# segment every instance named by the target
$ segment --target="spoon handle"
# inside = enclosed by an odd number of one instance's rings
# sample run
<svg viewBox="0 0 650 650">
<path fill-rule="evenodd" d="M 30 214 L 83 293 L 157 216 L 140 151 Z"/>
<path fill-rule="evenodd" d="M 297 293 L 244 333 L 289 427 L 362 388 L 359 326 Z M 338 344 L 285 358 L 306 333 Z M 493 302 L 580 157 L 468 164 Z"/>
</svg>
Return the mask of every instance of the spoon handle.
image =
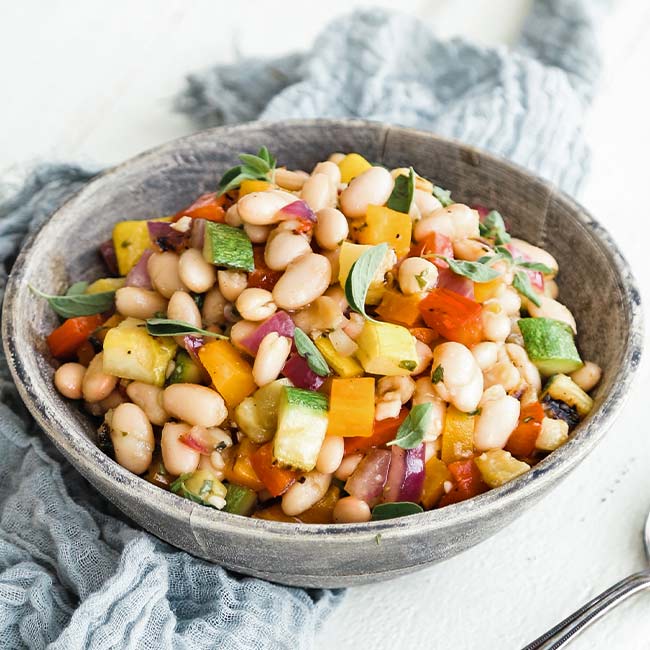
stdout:
<svg viewBox="0 0 650 650">
<path fill-rule="evenodd" d="M 642 571 L 626 578 L 617 583 L 584 605 L 544 634 L 526 646 L 523 650 L 556 650 L 565 646 L 571 639 L 596 620 L 634 594 L 650 587 L 650 572 Z"/>
</svg>

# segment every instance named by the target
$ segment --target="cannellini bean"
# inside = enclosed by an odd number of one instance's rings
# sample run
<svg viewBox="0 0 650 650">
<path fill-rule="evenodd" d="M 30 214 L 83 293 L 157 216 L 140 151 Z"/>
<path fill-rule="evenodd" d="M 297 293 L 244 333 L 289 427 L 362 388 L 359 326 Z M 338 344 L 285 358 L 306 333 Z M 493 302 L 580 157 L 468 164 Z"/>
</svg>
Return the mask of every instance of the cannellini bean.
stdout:
<svg viewBox="0 0 650 650">
<path fill-rule="evenodd" d="M 343 458 L 344 452 L 344 441 L 343 437 L 335 436 L 326 436 L 321 447 L 316 464 L 316 470 L 324 474 L 333 474 L 339 467 Z"/>
<path fill-rule="evenodd" d="M 470 412 L 476 409 L 483 391 L 483 376 L 478 365 L 469 349 L 465 346 L 456 342 L 447 342 L 439 345 L 434 349 L 432 366 L 434 370 L 441 366 L 443 373 L 443 379 L 434 385 L 435 389 L 441 399 L 450 402 L 461 411 Z"/>
<path fill-rule="evenodd" d="M 324 296 L 332 299 L 336 301 L 339 306 L 339 309 L 343 312 L 347 310 L 349 306 L 343 288 L 339 285 L 330 287 L 325 293 Z"/>
<path fill-rule="evenodd" d="M 423 440 L 426 442 L 431 442 L 437 439 L 443 432 L 446 414 L 446 404 L 436 393 L 433 385 L 428 377 L 422 377 L 415 382 L 415 389 L 412 400 L 412 405 L 415 406 L 420 404 L 429 403 L 432 405 L 432 415 L 427 428 L 424 433 Z"/>
<path fill-rule="evenodd" d="M 356 468 L 362 459 L 364 454 L 358 453 L 357 454 L 345 455 L 335 473 L 336 478 L 343 481 L 346 481 Z"/>
<path fill-rule="evenodd" d="M 340 195 L 339 200 L 342 212 L 349 218 L 357 218 L 365 216 L 368 205 L 382 205 L 386 203 L 393 189 L 394 181 L 390 173 L 384 167 L 371 167 L 352 180 L 347 187 Z"/>
<path fill-rule="evenodd" d="M 514 390 L 519 384 L 521 380 L 521 376 L 517 368 L 513 363 L 504 347 L 502 346 L 498 349 L 497 362 L 483 373 L 484 381 L 484 388 L 488 388 L 499 384 L 506 391 Z"/>
<path fill-rule="evenodd" d="M 315 213 L 326 207 L 334 207 L 336 200 L 336 189 L 329 176 L 322 173 L 315 173 L 306 181 L 301 191 L 301 199 L 305 201 Z"/>
<path fill-rule="evenodd" d="M 175 291 L 186 291 L 187 287 L 183 283 L 179 274 L 179 256 L 172 252 L 164 252 L 162 253 L 155 253 L 151 255 L 147 262 L 147 268 L 153 288 L 165 298 L 170 298 Z"/>
<path fill-rule="evenodd" d="M 552 255 L 545 250 L 520 239 L 512 238 L 511 243 L 518 251 L 530 259 L 531 261 L 543 264 L 553 270 L 553 275 L 557 274 L 558 270 L 558 263 Z"/>
<path fill-rule="evenodd" d="M 300 171 L 292 171 L 285 168 L 276 168 L 274 179 L 275 183 L 280 187 L 286 190 L 293 191 L 297 191 L 301 190 L 309 176 L 306 172 Z"/>
<path fill-rule="evenodd" d="M 293 484 L 282 497 L 281 506 L 284 513 L 289 516 L 296 516 L 309 509 L 323 497 L 329 488 L 332 476 L 331 474 L 324 474 L 314 470 L 304 475 L 301 479 Z"/>
<path fill-rule="evenodd" d="M 538 394 L 541 390 L 541 379 L 539 371 L 535 365 L 530 361 L 525 349 L 521 346 L 513 343 L 508 343 L 504 346 L 510 359 L 519 372 L 522 379 Z"/>
<path fill-rule="evenodd" d="M 311 251 L 311 247 L 307 238 L 302 234 L 295 233 L 291 231 L 276 230 L 269 238 L 266 244 L 264 255 L 265 262 L 268 267 L 273 270 L 285 270 L 289 264 L 298 258 Z"/>
<path fill-rule="evenodd" d="M 224 473 L 225 463 L 220 453 L 221 452 L 214 452 L 210 456 L 204 455 L 200 455 L 199 462 L 196 469 L 201 470 L 206 470 L 218 480 L 224 480 Z M 217 464 L 222 466 L 216 466 L 212 461 L 212 456 L 215 455 Z"/>
<path fill-rule="evenodd" d="M 409 373 L 413 376 L 416 376 L 424 372 L 431 364 L 433 357 L 432 349 L 422 341 L 416 340 L 415 342 L 415 346 L 418 359 L 416 367 Z"/>
<path fill-rule="evenodd" d="M 293 317 L 296 325 L 306 332 L 310 333 L 317 330 L 324 331 L 335 329 L 344 323 L 345 318 L 338 302 L 330 297 L 324 296 L 320 296 L 307 307 L 295 313 Z"/>
<path fill-rule="evenodd" d="M 348 496 L 341 499 L 335 504 L 332 515 L 334 523 L 362 523 L 370 521 L 371 517 L 371 511 L 369 505 L 364 501 L 353 496 Z"/>
<path fill-rule="evenodd" d="M 484 371 L 494 365 L 497 361 L 498 352 L 500 348 L 499 344 L 492 342 L 482 342 L 475 345 L 470 349 L 480 369 Z"/>
<path fill-rule="evenodd" d="M 407 295 L 412 295 L 430 291 L 437 285 L 438 279 L 438 271 L 436 266 L 429 261 L 420 257 L 412 257 L 404 260 L 401 264 L 398 271 L 398 280 L 401 292 Z"/>
<path fill-rule="evenodd" d="M 248 352 L 242 342 L 261 324 L 258 322 L 253 322 L 245 320 L 241 320 L 233 324 L 230 331 L 230 340 L 233 345 L 239 349 Z"/>
<path fill-rule="evenodd" d="M 280 309 L 296 310 L 310 303 L 323 294 L 330 284 L 331 274 L 331 266 L 329 261 L 326 257 L 313 253 L 308 253 L 290 263 L 285 272 L 275 285 L 272 294 L 275 303 Z"/>
<path fill-rule="evenodd" d="M 503 284 L 499 289 L 495 297 L 488 302 L 500 305 L 501 309 L 509 316 L 518 315 L 521 308 L 521 298 L 518 292 L 510 286 Z"/>
<path fill-rule="evenodd" d="M 262 225 L 244 224 L 244 230 L 252 243 L 259 244 L 265 243 L 267 240 L 271 231 L 272 226 Z"/>
<path fill-rule="evenodd" d="M 346 239 L 349 233 L 349 226 L 346 217 L 337 209 L 330 207 L 325 207 L 317 212 L 317 222 L 314 230 L 314 234 L 317 242 L 320 247 L 328 250 L 333 250 L 340 246 L 342 242 Z"/>
<path fill-rule="evenodd" d="M 458 239 L 453 242 L 454 257 L 458 259 L 469 261 L 476 261 L 487 253 L 490 249 L 483 243 L 474 239 L 464 238 L 466 239 Z"/>
<path fill-rule="evenodd" d="M 177 291 L 170 298 L 167 308 L 167 318 L 174 320 L 178 320 L 186 322 L 196 327 L 200 328 L 202 324 L 201 314 L 195 301 L 187 292 L 181 291 Z"/>
<path fill-rule="evenodd" d="M 192 425 L 201 425 L 207 427 L 217 426 L 225 420 L 227 413 L 224 401 L 220 394 L 210 388 L 196 384 L 186 383 L 180 383 L 171 385 L 164 389 L 162 403 L 164 409 L 171 415 Z"/>
<path fill-rule="evenodd" d="M 111 439 L 115 453 L 115 457 L 118 463 L 135 474 L 141 474 L 146 471 L 151 463 L 155 443 L 151 425 L 144 412 L 139 406 L 131 403 L 123 403 L 115 408 L 110 419 Z"/>
<path fill-rule="evenodd" d="M 422 241 L 435 232 L 445 235 L 455 241 L 455 240 L 479 237 L 479 219 L 478 212 L 463 204 L 454 204 L 435 210 L 427 217 L 420 220 L 414 225 L 413 236 L 417 242 Z"/>
<path fill-rule="evenodd" d="M 575 334 L 577 331 L 575 319 L 568 308 L 554 299 L 537 295 L 541 305 L 539 307 L 530 301 L 527 301 L 527 308 L 530 315 L 534 317 L 543 317 L 558 320 L 564 322 L 570 326 Z"/>
<path fill-rule="evenodd" d="M 137 381 L 133 381 L 126 387 L 126 392 L 131 401 L 141 408 L 151 423 L 158 426 L 162 426 L 169 418 L 168 414 L 162 406 L 163 389 L 157 386 L 152 385 Z"/>
<path fill-rule="evenodd" d="M 239 296 L 236 301 L 236 307 L 238 312 L 245 320 L 254 321 L 260 321 L 265 319 L 272 315 L 276 311 L 277 307 L 273 301 L 273 297 L 270 291 L 259 288 L 246 288 Z"/>
<path fill-rule="evenodd" d="M 436 198 L 429 192 L 419 189 L 415 189 L 414 194 L 414 201 L 422 218 L 428 217 L 432 212 L 443 207 L 439 200 Z"/>
<path fill-rule="evenodd" d="M 226 300 L 234 303 L 238 297 L 247 286 L 248 282 L 248 278 L 246 272 L 231 270 L 219 270 L 217 273 L 218 287 L 221 293 Z"/>
<path fill-rule="evenodd" d="M 323 174 L 329 177 L 330 181 L 334 187 L 338 187 L 341 181 L 341 174 L 339 165 L 329 159 L 328 161 L 318 163 L 314 168 L 312 172 L 312 176 L 318 174 Z"/>
<path fill-rule="evenodd" d="M 481 319 L 484 337 L 490 341 L 499 342 L 504 342 L 511 332 L 511 324 L 509 316 L 502 310 L 500 305 L 489 301 L 483 305 L 481 312 Z"/>
<path fill-rule="evenodd" d="M 184 285 L 190 290 L 197 293 L 203 293 L 207 291 L 215 284 L 216 278 L 216 272 L 215 267 L 207 262 L 200 251 L 194 248 L 190 248 L 182 253 L 179 260 L 179 276 Z"/>
<path fill-rule="evenodd" d="M 158 312 L 165 312 L 167 307 L 167 302 L 161 295 L 154 291 L 146 290 L 142 288 L 129 286 L 118 289 L 115 294 L 115 300 L 116 310 L 124 316 L 136 318 L 144 320 L 151 318 Z"/>
<path fill-rule="evenodd" d="M 87 369 L 82 365 L 78 363 L 65 363 L 58 368 L 54 375 L 54 384 L 58 391 L 64 396 L 70 399 L 82 399 L 82 387 L 83 379 Z"/>
<path fill-rule="evenodd" d="M 352 312 L 349 317 L 349 322 L 343 326 L 343 331 L 354 341 L 361 333 L 363 329 L 365 322 L 365 318 L 356 312 Z"/>
<path fill-rule="evenodd" d="M 262 340 L 255 358 L 252 371 L 254 380 L 257 385 L 261 387 L 266 385 L 277 379 L 290 353 L 292 345 L 292 340 L 286 337 L 279 336 L 277 332 L 269 332 Z"/>
<path fill-rule="evenodd" d="M 480 451 L 486 451 L 492 449 L 501 449 L 505 446 L 510 435 L 518 423 L 520 411 L 520 402 L 515 398 L 507 394 L 498 398 L 482 402 L 481 412 L 476 421 L 474 435 L 474 445 Z"/>
<path fill-rule="evenodd" d="M 205 295 L 201 313 L 202 313 L 202 320 L 205 327 L 215 326 L 224 324 L 226 320 L 224 313 L 224 308 L 227 302 L 221 292 L 217 287 L 212 287 Z"/>
<path fill-rule="evenodd" d="M 583 390 L 587 392 L 593 389 L 600 380 L 602 375 L 602 369 L 595 363 L 588 361 L 584 363 L 583 367 L 570 374 L 571 379 Z"/>
<path fill-rule="evenodd" d="M 377 383 L 376 394 L 375 420 L 382 420 L 397 417 L 403 404 L 407 402 L 412 396 L 415 389 L 415 382 L 409 376 L 386 376 L 380 378 Z"/>
<path fill-rule="evenodd" d="M 97 402 L 102 400 L 107 397 L 117 385 L 118 377 L 103 372 L 103 352 L 99 352 L 91 361 L 83 377 L 82 384 L 82 390 L 83 398 L 88 402 Z"/>
<path fill-rule="evenodd" d="M 225 215 L 225 223 L 233 227 L 241 227 L 243 224 L 237 208 L 237 204 L 235 203 L 228 208 Z"/>
<path fill-rule="evenodd" d="M 244 223 L 255 225 L 269 225 L 275 223 L 279 220 L 278 213 L 285 206 L 297 200 L 296 196 L 287 192 L 279 190 L 269 190 L 271 191 L 254 192 L 247 194 L 238 201 L 238 212 L 239 216 Z"/>
<path fill-rule="evenodd" d="M 340 253 L 341 249 L 342 248 L 338 247 L 333 250 L 326 250 L 322 251 L 323 256 L 330 262 L 331 272 L 330 285 L 336 285 L 338 282 Z"/>
<path fill-rule="evenodd" d="M 338 165 L 346 156 L 344 153 L 339 152 L 335 152 L 329 155 L 328 161 L 332 162 Z"/>
<path fill-rule="evenodd" d="M 559 295 L 559 288 L 557 284 L 554 280 L 544 280 L 544 291 L 546 296 L 553 299 L 557 299 Z"/>
<path fill-rule="evenodd" d="M 186 473 L 190 473 L 197 469 L 201 456 L 198 451 L 184 444 L 180 439 L 181 436 L 187 434 L 191 428 L 189 424 L 167 422 L 162 429 L 161 440 L 161 448 L 163 463 L 168 472 L 173 475 L 180 475 Z"/>
</svg>

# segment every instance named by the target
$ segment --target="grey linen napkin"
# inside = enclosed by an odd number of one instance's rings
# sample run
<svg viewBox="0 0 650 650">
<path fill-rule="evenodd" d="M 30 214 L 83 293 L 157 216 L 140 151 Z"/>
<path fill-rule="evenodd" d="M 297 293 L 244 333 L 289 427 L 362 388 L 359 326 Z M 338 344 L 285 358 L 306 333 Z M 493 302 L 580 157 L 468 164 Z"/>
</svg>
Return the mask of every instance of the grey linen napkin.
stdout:
<svg viewBox="0 0 650 650">
<path fill-rule="evenodd" d="M 4 356 L 0 354 L 0 455 L 4 476 L 0 486 L 0 648 L 95 649 L 113 647 L 157 650 L 161 648 L 302 649 L 311 647 L 319 624 L 341 598 L 341 592 L 288 588 L 234 574 L 175 549 L 135 527 L 98 494 L 60 456 L 29 417 L 10 378 Z M 478 145 L 522 164 L 575 193 L 587 170 L 588 154 L 581 128 L 600 68 L 594 28 L 605 2 L 582 0 L 537 0 L 516 48 L 485 48 L 459 40 L 439 41 L 418 20 L 376 10 L 361 11 L 333 22 L 322 32 L 311 51 L 274 60 L 248 60 L 233 66 L 222 66 L 191 77 L 177 107 L 203 126 L 252 120 L 297 117 L 363 117 L 428 129 Z M 23 239 L 97 172 L 72 165 L 41 165 L 19 186 L 3 183 L 0 188 L 0 300 L 3 294 L 7 275 Z"/>
</svg>

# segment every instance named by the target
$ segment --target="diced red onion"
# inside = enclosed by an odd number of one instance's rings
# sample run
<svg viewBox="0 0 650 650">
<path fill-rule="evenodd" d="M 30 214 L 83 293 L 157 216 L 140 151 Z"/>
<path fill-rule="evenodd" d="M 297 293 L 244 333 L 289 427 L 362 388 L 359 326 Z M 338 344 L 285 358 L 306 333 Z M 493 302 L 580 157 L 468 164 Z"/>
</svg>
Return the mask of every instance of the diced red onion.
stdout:
<svg viewBox="0 0 650 650">
<path fill-rule="evenodd" d="M 317 219 L 316 215 L 306 202 L 299 199 L 285 206 L 278 212 L 281 220 L 288 220 L 297 219 L 303 221 L 309 221 L 316 224 Z"/>
<path fill-rule="evenodd" d="M 298 354 L 294 354 L 286 362 L 281 373 L 287 378 L 297 387 L 312 390 L 318 390 L 324 382 L 324 378 L 318 375 L 311 370 L 306 360 Z"/>
<path fill-rule="evenodd" d="M 350 494 L 366 502 L 371 507 L 375 505 L 380 501 L 383 489 L 386 482 L 391 461 L 391 450 L 374 448 L 369 451 L 356 468 L 345 484 L 345 490 Z"/>
<path fill-rule="evenodd" d="M 524 269 L 528 276 L 532 287 L 540 293 L 544 293 L 544 278 L 541 272 L 530 269 Z M 529 262 L 534 260 L 524 253 L 513 244 L 507 244 L 506 247 L 515 259 L 519 258 Z"/>
<path fill-rule="evenodd" d="M 387 502 L 404 501 L 419 502 L 425 475 L 424 470 L 424 446 L 422 442 L 418 447 L 411 449 L 403 449 L 394 444 L 391 448 L 391 462 L 385 487 L 383 491 L 383 500 Z"/>
<path fill-rule="evenodd" d="M 155 245 L 162 251 L 178 251 L 186 247 L 188 239 L 188 234 L 180 232 L 173 228 L 170 223 L 157 221 L 148 221 L 147 226 L 151 242 Z"/>
<path fill-rule="evenodd" d="M 253 354 L 257 353 L 260 343 L 267 334 L 271 332 L 277 332 L 279 336 L 293 338 L 295 327 L 294 322 L 286 312 L 282 311 L 278 311 L 261 324 L 250 335 L 243 339 L 242 345 Z"/>
<path fill-rule="evenodd" d="M 147 266 L 148 260 L 154 252 L 150 249 L 146 249 L 141 256 L 139 260 L 126 276 L 125 286 L 144 288 L 143 289 L 151 290 L 152 286 Z"/>
<path fill-rule="evenodd" d="M 191 247 L 201 250 L 203 249 L 205 233 L 205 227 L 206 221 L 205 219 L 195 218 L 192 222 L 190 238 L 190 243 Z"/>
<path fill-rule="evenodd" d="M 481 204 L 475 204 L 471 206 L 472 209 L 477 211 L 478 212 L 480 221 L 482 222 L 489 213 L 490 209 L 485 206 Z"/>
<path fill-rule="evenodd" d="M 199 349 L 204 346 L 204 338 L 192 335 L 183 335 L 183 346 L 190 356 L 197 364 L 201 365 L 201 363 L 198 354 Z"/>
<path fill-rule="evenodd" d="M 205 455 L 212 453 L 219 445 L 224 443 L 225 435 L 219 428 L 208 428 L 201 426 L 193 426 L 188 432 L 184 433 L 180 436 L 180 440 L 187 446 Z"/>
<path fill-rule="evenodd" d="M 203 444 L 203 442 L 193 435 L 191 431 L 183 434 L 178 438 L 183 444 L 192 449 L 202 454 L 207 454 L 211 453 L 209 449 Z"/>
<path fill-rule="evenodd" d="M 100 244 L 99 249 L 100 254 L 110 273 L 116 276 L 119 274 L 116 254 L 112 239 L 110 239 Z"/>
<path fill-rule="evenodd" d="M 444 288 L 471 299 L 474 299 L 474 283 L 468 278 L 456 274 L 448 268 L 438 268 L 438 288 Z"/>
</svg>

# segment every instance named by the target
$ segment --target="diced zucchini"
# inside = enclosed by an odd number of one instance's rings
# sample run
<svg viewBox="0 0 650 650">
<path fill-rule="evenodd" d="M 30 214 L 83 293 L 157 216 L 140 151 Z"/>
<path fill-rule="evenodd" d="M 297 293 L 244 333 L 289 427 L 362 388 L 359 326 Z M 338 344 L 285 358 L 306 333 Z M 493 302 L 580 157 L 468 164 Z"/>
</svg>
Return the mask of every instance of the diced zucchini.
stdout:
<svg viewBox="0 0 650 650">
<path fill-rule="evenodd" d="M 558 448 L 568 440 L 569 427 L 566 421 L 557 419 L 544 417 L 542 421 L 541 428 L 535 444 L 536 448 L 545 451 L 552 451 Z"/>
<path fill-rule="evenodd" d="M 144 321 L 132 318 L 127 318 L 117 326 L 108 331 L 104 339 L 104 347 L 103 366 L 104 372 L 123 378 L 131 379 L 159 386 L 164 384 L 168 363 L 173 357 L 176 349 L 176 345 L 173 339 L 168 337 L 153 337 L 148 334 Z"/>
<path fill-rule="evenodd" d="M 247 271 L 254 271 L 254 263 L 252 243 L 244 231 L 222 223 L 206 222 L 203 255 L 206 260 L 216 266 Z"/>
<path fill-rule="evenodd" d="M 218 509 L 223 509 L 226 504 L 225 498 L 227 493 L 227 489 L 223 483 L 214 476 L 216 475 L 205 469 L 198 469 L 193 472 L 188 474 L 184 474 L 177 478 L 170 486 L 171 491 L 185 498 L 201 504 L 211 506 Z"/>
<path fill-rule="evenodd" d="M 562 401 L 570 406 L 574 406 L 580 416 L 584 417 L 590 412 L 593 407 L 593 399 L 574 382 L 571 378 L 564 374 L 557 374 L 549 379 L 545 387 L 540 400 L 542 400 L 547 394 L 553 399 Z"/>
<path fill-rule="evenodd" d="M 366 321 L 360 334 L 355 341 L 359 347 L 356 354 L 364 369 L 367 373 L 379 375 L 408 375 L 416 368 L 418 361 L 414 338 L 406 328 L 395 324 L 371 321 Z"/>
<path fill-rule="evenodd" d="M 126 279 L 124 278 L 101 278 L 90 284 L 85 290 L 84 294 L 92 294 L 118 290 L 124 286 Z"/>
<path fill-rule="evenodd" d="M 395 265 L 397 258 L 393 249 L 389 248 L 382 263 L 377 270 L 373 279 L 369 286 L 366 301 L 367 304 L 374 305 L 379 304 L 386 289 L 384 278 L 386 273 Z M 340 246 L 339 263 L 339 272 L 338 277 L 341 287 L 344 287 L 352 266 L 360 256 L 372 247 L 370 244 L 356 244 L 346 241 Z"/>
<path fill-rule="evenodd" d="M 276 431 L 278 418 L 278 409 L 283 386 L 291 386 L 291 382 L 287 379 L 279 379 L 259 389 L 251 396 L 244 399 L 235 409 L 235 420 L 242 431 L 255 443 L 263 443 L 272 439 Z"/>
<path fill-rule="evenodd" d="M 572 330 L 569 325 L 561 321 L 545 318 L 526 318 L 518 320 L 518 324 L 524 339 L 524 345 L 530 359 L 543 375 L 548 376 L 558 373 L 571 373 L 584 365 L 575 346 Z"/>
<path fill-rule="evenodd" d="M 204 373 L 202 369 L 191 357 L 185 350 L 179 349 L 174 360 L 174 368 L 171 374 L 167 380 L 167 384 L 183 383 L 202 384 L 204 379 Z"/>
<path fill-rule="evenodd" d="M 530 470 L 530 466 L 526 463 L 515 458 L 507 451 L 500 449 L 495 449 L 483 453 L 479 456 L 474 458 L 476 464 L 485 483 L 492 488 L 498 487 L 508 482 Z"/>
<path fill-rule="evenodd" d="M 327 398 L 321 393 L 292 387 L 284 386 L 281 393 L 278 415 L 278 426 L 274 441 L 273 456 L 281 465 L 304 471 L 311 471 L 314 467 L 327 430 L 328 423 L 327 408 Z"/>
<path fill-rule="evenodd" d="M 255 491 L 250 488 L 231 483 L 227 487 L 227 491 L 225 499 L 226 503 L 223 511 L 244 516 L 250 516 L 254 510 L 257 504 L 257 495 Z"/>
<path fill-rule="evenodd" d="M 315 344 L 329 365 L 339 377 L 348 378 L 360 376 L 364 373 L 362 366 L 352 357 L 347 357 L 338 353 L 329 339 L 325 336 L 321 336 L 315 340 Z"/>
<path fill-rule="evenodd" d="M 147 220 L 138 221 L 130 220 L 117 223 L 114 227 L 112 235 L 118 266 L 119 274 L 125 276 L 138 261 L 145 250 L 151 247 L 151 243 L 147 224 Z M 171 221 L 171 217 L 162 217 L 152 221 Z"/>
</svg>

